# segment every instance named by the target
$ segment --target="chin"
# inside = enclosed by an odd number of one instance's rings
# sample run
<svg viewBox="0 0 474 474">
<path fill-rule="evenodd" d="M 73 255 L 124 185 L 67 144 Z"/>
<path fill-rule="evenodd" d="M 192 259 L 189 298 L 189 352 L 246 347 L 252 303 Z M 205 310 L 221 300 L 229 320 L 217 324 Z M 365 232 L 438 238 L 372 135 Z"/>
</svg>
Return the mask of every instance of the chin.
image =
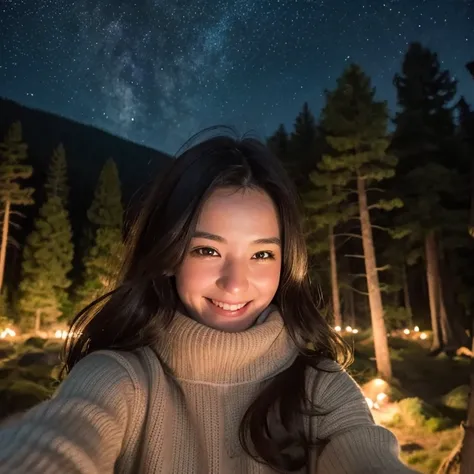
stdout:
<svg viewBox="0 0 474 474">
<path fill-rule="evenodd" d="M 187 310 L 187 314 L 200 323 L 211 328 L 225 332 L 241 332 L 246 330 L 253 326 L 261 313 L 266 307 L 260 308 L 261 304 L 256 305 L 255 301 L 251 301 L 246 309 L 242 314 L 223 314 L 222 310 L 214 308 L 214 307 L 206 298 L 206 303 L 197 310 L 188 305 Z"/>
<path fill-rule="evenodd" d="M 248 329 L 254 324 L 256 320 L 258 315 L 251 318 L 247 318 L 240 320 L 227 320 L 223 318 L 205 317 L 209 315 L 206 315 L 198 319 L 201 323 L 207 326 L 220 331 L 233 333 L 234 332 L 240 332 L 244 331 Z"/>
<path fill-rule="evenodd" d="M 258 314 L 246 315 L 246 317 L 234 319 L 230 317 L 217 317 L 212 314 L 208 314 L 204 313 L 198 320 L 203 324 L 217 330 L 227 332 L 241 332 L 246 330 L 253 326 L 258 317 Z"/>
</svg>

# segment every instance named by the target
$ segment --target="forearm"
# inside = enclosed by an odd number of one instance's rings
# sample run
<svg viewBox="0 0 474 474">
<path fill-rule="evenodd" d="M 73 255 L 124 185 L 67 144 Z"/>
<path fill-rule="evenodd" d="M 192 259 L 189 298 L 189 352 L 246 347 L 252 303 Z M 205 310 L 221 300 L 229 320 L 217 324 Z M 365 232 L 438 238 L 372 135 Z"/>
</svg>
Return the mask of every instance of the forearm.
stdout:
<svg viewBox="0 0 474 474">
<path fill-rule="evenodd" d="M 79 364 L 62 384 L 53 398 L 40 404 L 18 417 L 8 420 L 0 428 L 0 474 L 111 474 L 116 460 L 120 452 L 129 415 L 126 399 L 131 396 L 132 385 L 122 367 L 108 356 L 97 354 Z"/>
</svg>

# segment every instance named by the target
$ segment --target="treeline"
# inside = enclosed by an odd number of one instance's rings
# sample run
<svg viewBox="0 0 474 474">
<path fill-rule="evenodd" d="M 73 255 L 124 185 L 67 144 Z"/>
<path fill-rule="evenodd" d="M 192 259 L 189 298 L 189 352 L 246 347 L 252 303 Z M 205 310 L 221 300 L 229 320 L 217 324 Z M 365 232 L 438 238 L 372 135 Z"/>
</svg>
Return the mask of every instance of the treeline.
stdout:
<svg viewBox="0 0 474 474">
<path fill-rule="evenodd" d="M 93 199 L 87 212 L 87 225 L 84 229 L 79 248 L 75 248 L 69 210 L 69 192 L 66 151 L 61 143 L 53 150 L 44 187 L 39 194 L 42 198 L 32 231 L 28 236 L 22 250 L 21 282 L 18 288 L 7 290 L 4 279 L 6 257 L 9 249 L 18 244 L 10 231 L 20 225 L 22 207 L 34 204 L 33 196 L 35 189 L 26 185 L 34 170 L 28 162 L 28 145 L 23 141 L 21 122 L 13 123 L 0 145 L 0 201 L 2 205 L 2 228 L 0 254 L 0 289 L 1 293 L 0 324 L 12 321 L 26 331 L 48 329 L 53 323 L 69 320 L 73 314 L 104 292 L 112 283 L 123 254 L 123 213 L 121 186 L 115 161 L 108 159 L 102 169 L 96 187 Z M 71 277 L 75 253 L 79 252 L 82 257 L 80 276 L 75 282 Z"/>
<path fill-rule="evenodd" d="M 387 338 L 388 330 L 415 324 L 431 324 L 433 336 L 432 353 L 455 353 L 458 348 L 468 345 L 474 318 L 474 240 L 469 222 L 474 154 L 474 114 L 464 99 L 457 100 L 457 83 L 447 70 L 442 70 L 437 54 L 417 43 L 411 43 L 393 82 L 397 92 L 398 112 L 390 119 L 386 102 L 377 99 L 369 77 L 356 65 L 350 65 L 341 75 L 334 90 L 325 91 L 325 104 L 317 120 L 306 103 L 289 133 L 282 124 L 268 140 L 268 145 L 282 161 L 299 189 L 306 209 L 306 238 L 311 257 L 311 275 L 326 296 L 326 312 L 334 326 L 370 326 L 373 330 L 378 370 L 388 380 L 391 375 Z M 68 206 L 69 192 L 65 149 L 60 144 L 53 153 L 34 227 L 23 248 L 21 284 L 7 295 L 3 281 L 6 251 L 15 244 L 11 231 L 22 208 L 32 204 L 33 189 L 24 186 L 33 171 L 27 160 L 27 144 L 22 141 L 21 123 L 14 123 L 0 146 L 0 201 L 2 208 L 2 235 L 0 253 L 0 287 L 4 306 L 0 315 L 9 315 L 25 329 L 40 328 L 60 319 L 68 320 L 75 312 L 103 292 L 112 282 L 123 253 L 123 212 L 119 176 L 114 162 L 109 159 L 102 171 L 87 216 L 88 225 L 82 231 L 80 248 L 74 248 Z M 71 274 L 73 257 L 82 255 L 81 276 L 73 281 Z M 391 119 L 395 130 L 388 132 Z"/>
<path fill-rule="evenodd" d="M 349 65 L 339 78 L 335 90 L 325 91 L 325 104 L 317 121 L 306 103 L 296 119 L 293 131 L 287 132 L 282 124 L 267 143 L 285 165 L 299 188 L 306 210 L 307 241 L 312 260 L 311 275 L 321 284 L 330 304 L 328 313 L 336 326 L 367 324 L 364 315 L 369 313 L 374 339 L 378 371 L 387 379 L 392 377 L 386 331 L 420 322 L 412 303 L 421 299 L 418 293 L 413 299 L 410 288 L 426 292 L 433 338 L 432 353 L 452 353 L 469 343 L 467 331 L 472 330 L 474 305 L 474 241 L 468 232 L 472 165 L 474 161 L 474 114 L 464 99 L 456 101 L 457 83 L 448 70 L 442 70 L 437 54 L 417 43 L 411 43 L 403 59 L 402 69 L 392 80 L 397 92 L 398 111 L 393 119 L 394 131 L 389 133 L 390 118 L 386 101 L 377 100 L 370 79 L 357 64 Z"/>
</svg>

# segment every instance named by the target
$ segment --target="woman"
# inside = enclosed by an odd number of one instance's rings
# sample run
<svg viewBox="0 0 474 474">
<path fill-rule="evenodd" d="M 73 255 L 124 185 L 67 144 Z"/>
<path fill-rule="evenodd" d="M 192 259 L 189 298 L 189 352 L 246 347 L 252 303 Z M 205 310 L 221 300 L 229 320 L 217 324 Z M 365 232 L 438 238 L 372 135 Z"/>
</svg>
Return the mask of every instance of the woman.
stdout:
<svg viewBox="0 0 474 474">
<path fill-rule="evenodd" d="M 277 159 L 259 141 L 249 138 L 239 140 L 225 134 L 212 137 L 185 149 L 153 187 L 130 236 L 125 266 L 115 290 L 80 313 L 73 322 L 66 345 L 65 378 L 53 398 L 28 411 L 23 418 L 0 430 L 0 473 L 83 474 L 133 473 L 207 474 L 292 472 L 309 473 L 410 473 L 399 459 L 397 439 L 386 429 L 376 426 L 359 387 L 342 368 L 350 362 L 350 351 L 319 313 L 310 290 L 307 268 L 307 256 L 296 192 Z"/>
</svg>

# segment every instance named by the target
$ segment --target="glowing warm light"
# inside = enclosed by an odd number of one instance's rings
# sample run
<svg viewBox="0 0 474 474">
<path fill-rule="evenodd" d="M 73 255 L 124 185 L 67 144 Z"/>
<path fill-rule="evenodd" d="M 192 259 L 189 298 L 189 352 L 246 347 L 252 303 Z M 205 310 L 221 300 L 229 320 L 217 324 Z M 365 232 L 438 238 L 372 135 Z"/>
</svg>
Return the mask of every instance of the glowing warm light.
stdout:
<svg viewBox="0 0 474 474">
<path fill-rule="evenodd" d="M 353 332 L 353 330 L 351 326 L 348 326 L 344 329 L 348 332 Z"/>
<path fill-rule="evenodd" d="M 56 330 L 55 333 L 55 337 L 61 339 L 66 339 L 67 335 L 67 331 L 61 330 Z"/>
<path fill-rule="evenodd" d="M 410 334 L 410 330 L 408 329 L 404 329 L 404 334 L 409 335 Z"/>
<path fill-rule="evenodd" d="M 353 329 L 352 332 L 353 334 L 357 334 L 359 331 L 357 329 Z"/>
<path fill-rule="evenodd" d="M 335 331 L 340 332 L 341 331 L 341 327 L 340 326 L 336 326 L 335 329 Z"/>
<path fill-rule="evenodd" d="M 376 398 L 378 402 L 380 402 L 384 401 L 387 397 L 387 395 L 386 394 L 382 392 L 383 393 L 379 393 Z"/>
<path fill-rule="evenodd" d="M 399 410 L 398 403 L 390 403 L 390 397 L 386 392 L 385 388 L 390 385 L 382 379 L 378 378 L 368 382 L 361 387 L 364 394 L 365 400 L 372 414 L 374 419 L 377 424 L 383 424 L 391 421 L 395 415 Z M 384 388 L 380 387 L 384 386 Z"/>
<path fill-rule="evenodd" d="M 420 339 L 425 340 L 427 339 L 427 334 L 425 333 L 421 333 L 420 335 Z"/>
<path fill-rule="evenodd" d="M 415 332 L 419 332 L 420 330 L 418 326 L 415 326 L 414 329 Z"/>
<path fill-rule="evenodd" d="M 11 336 L 12 337 L 16 336 L 16 332 L 13 330 L 9 328 L 6 328 L 6 329 L 0 332 L 0 339 L 3 339 L 7 337 L 7 336 Z"/>
</svg>

